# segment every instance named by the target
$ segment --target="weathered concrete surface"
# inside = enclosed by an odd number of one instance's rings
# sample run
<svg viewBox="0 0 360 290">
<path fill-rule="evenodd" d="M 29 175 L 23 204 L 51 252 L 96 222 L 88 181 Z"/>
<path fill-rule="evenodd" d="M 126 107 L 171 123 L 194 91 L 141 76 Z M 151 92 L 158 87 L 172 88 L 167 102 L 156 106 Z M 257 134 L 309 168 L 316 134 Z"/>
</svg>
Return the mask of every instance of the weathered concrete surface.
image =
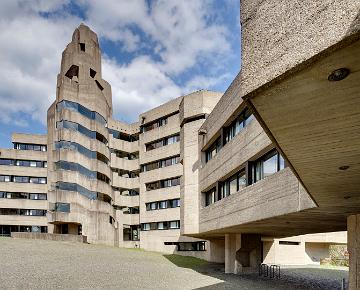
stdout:
<svg viewBox="0 0 360 290">
<path fill-rule="evenodd" d="M 82 235 L 62 234 L 41 233 L 37 233 L 19 232 L 12 232 L 11 235 L 12 238 L 21 239 L 25 239 L 46 240 L 57 241 L 72 242 L 87 243 L 87 237 Z"/>
</svg>

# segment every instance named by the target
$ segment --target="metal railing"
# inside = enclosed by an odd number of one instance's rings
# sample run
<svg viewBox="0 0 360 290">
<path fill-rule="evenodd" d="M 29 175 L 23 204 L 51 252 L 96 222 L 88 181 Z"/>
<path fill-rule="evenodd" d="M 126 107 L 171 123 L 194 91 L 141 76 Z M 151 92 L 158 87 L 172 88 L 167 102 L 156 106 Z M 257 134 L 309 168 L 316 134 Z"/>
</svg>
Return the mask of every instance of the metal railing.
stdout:
<svg viewBox="0 0 360 290">
<path fill-rule="evenodd" d="M 261 277 L 268 277 L 272 279 L 280 279 L 280 274 L 281 270 L 279 265 L 269 265 L 262 263 L 261 265 L 260 263 L 258 270 L 260 278 Z"/>
</svg>

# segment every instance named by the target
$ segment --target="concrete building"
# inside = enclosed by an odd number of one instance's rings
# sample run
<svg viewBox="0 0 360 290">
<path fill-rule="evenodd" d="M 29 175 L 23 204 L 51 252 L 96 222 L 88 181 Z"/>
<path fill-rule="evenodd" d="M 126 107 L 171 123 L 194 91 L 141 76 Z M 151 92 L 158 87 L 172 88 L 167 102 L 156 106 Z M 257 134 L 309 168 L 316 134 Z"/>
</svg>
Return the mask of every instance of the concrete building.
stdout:
<svg viewBox="0 0 360 290">
<path fill-rule="evenodd" d="M 340 225 L 327 223 L 328 216 L 318 219 L 324 227 L 308 223 L 299 228 L 293 219 L 306 220 L 303 211 L 317 207 L 278 149 L 277 143 L 270 139 L 253 114 L 253 108 L 239 97 L 239 82 L 238 77 L 224 94 L 202 90 L 175 99 L 140 115 L 137 123 L 127 124 L 113 119 L 111 87 L 102 77 L 100 48 L 96 34 L 84 25 L 79 25 L 63 53 L 60 72 L 57 79 L 56 99 L 48 111 L 48 136 L 13 135 L 15 144 L 29 144 L 19 148 L 33 148 L 29 154 L 16 150 L 2 150 L 0 155 L 16 160 L 28 160 L 42 164 L 44 168 L 27 168 L 5 165 L 0 167 L 0 173 L 4 178 L 4 192 L 23 192 L 27 193 L 46 194 L 46 200 L 10 200 L 0 199 L 0 208 L 13 208 L 20 213 L 24 210 L 34 210 L 43 216 L 29 219 L 11 212 L 0 216 L 0 221 L 4 234 L 14 231 L 41 231 L 60 234 L 85 235 L 88 242 L 127 247 L 139 247 L 150 250 L 196 256 L 213 262 L 225 262 L 227 272 L 239 272 L 247 267 L 254 267 L 264 261 L 280 263 L 299 263 L 316 262 L 325 255 L 327 245 L 331 243 L 346 243 L 346 239 L 336 234 L 331 238 L 326 236 L 281 238 L 300 234 L 344 230 Z M 17 180 L 19 176 L 27 176 L 30 183 L 41 183 L 21 188 L 7 181 Z M 281 247 L 283 241 L 297 247 L 298 256 L 289 261 L 283 258 L 294 252 L 293 247 Z M 38 146 L 48 152 L 36 152 Z M 307 260 L 306 251 L 312 253 Z"/>
</svg>

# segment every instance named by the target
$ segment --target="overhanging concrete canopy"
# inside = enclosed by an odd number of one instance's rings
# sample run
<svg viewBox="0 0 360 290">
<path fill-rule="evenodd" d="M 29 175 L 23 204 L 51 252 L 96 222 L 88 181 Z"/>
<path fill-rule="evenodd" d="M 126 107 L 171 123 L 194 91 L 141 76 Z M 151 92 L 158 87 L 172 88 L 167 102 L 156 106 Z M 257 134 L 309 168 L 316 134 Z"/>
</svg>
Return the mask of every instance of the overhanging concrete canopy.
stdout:
<svg viewBox="0 0 360 290">
<path fill-rule="evenodd" d="M 317 210 L 320 214 L 325 214 L 343 224 L 346 230 L 346 216 L 351 214 L 360 212 L 360 39 L 360 33 L 356 32 L 295 67 L 244 97 L 247 103 L 253 108 L 256 116 L 270 137 L 281 151 L 304 186 L 319 206 Z M 350 70 L 350 74 L 344 79 L 340 81 L 328 81 L 330 73 L 340 68 L 346 68 Z"/>
</svg>

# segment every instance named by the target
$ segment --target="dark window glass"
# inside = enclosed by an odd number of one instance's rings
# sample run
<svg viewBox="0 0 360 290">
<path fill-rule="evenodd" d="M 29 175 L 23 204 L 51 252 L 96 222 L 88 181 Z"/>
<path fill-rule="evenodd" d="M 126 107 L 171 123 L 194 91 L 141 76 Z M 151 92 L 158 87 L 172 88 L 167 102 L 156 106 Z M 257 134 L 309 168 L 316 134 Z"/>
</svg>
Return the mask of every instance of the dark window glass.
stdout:
<svg viewBox="0 0 360 290">
<path fill-rule="evenodd" d="M 221 141 L 220 136 L 205 152 L 205 161 L 207 162 L 211 160 L 219 151 L 221 147 Z"/>
<path fill-rule="evenodd" d="M 107 140 L 104 136 L 97 132 L 93 131 L 90 130 L 81 125 L 70 121 L 64 120 L 62 121 L 58 121 L 57 124 L 57 128 L 60 129 L 68 129 L 74 131 L 76 131 L 92 139 L 96 139 L 101 142 L 105 144 L 107 144 Z"/>
<path fill-rule="evenodd" d="M 89 119 L 95 120 L 100 123 L 100 124 L 105 125 L 107 124 L 106 119 L 98 113 L 90 110 L 80 104 L 73 102 L 65 100 L 61 101 L 62 102 L 57 103 L 57 111 L 62 111 L 60 110 L 67 109 L 76 112 L 77 112 Z"/>
<path fill-rule="evenodd" d="M 216 188 L 214 188 L 212 189 L 207 192 L 205 192 L 205 206 L 207 206 L 215 202 L 215 200 Z"/>
<path fill-rule="evenodd" d="M 164 146 L 176 143 L 180 141 L 180 136 L 178 133 L 177 135 L 166 137 L 159 140 L 157 140 L 153 142 L 146 144 L 146 151 L 154 150 L 155 149 Z"/>
<path fill-rule="evenodd" d="M 55 205 L 55 211 L 60 212 L 65 212 L 69 213 L 70 211 L 70 205 L 71 204 L 67 203 L 56 202 Z"/>
<path fill-rule="evenodd" d="M 285 163 L 283 158 L 276 149 L 270 152 L 257 160 L 252 164 L 252 183 L 254 183 L 285 168 Z"/>
<path fill-rule="evenodd" d="M 60 190 L 68 191 L 72 191 L 77 192 L 85 196 L 90 199 L 94 200 L 97 199 L 97 193 L 89 190 L 75 183 L 59 182 L 56 183 L 56 188 L 58 188 Z"/>
<path fill-rule="evenodd" d="M 246 125 L 250 123 L 253 118 L 253 116 L 250 111 L 250 110 L 246 108 L 245 110 L 240 113 L 236 120 L 233 121 L 228 127 L 224 128 L 224 144 L 225 144 L 235 137 Z"/>
</svg>

